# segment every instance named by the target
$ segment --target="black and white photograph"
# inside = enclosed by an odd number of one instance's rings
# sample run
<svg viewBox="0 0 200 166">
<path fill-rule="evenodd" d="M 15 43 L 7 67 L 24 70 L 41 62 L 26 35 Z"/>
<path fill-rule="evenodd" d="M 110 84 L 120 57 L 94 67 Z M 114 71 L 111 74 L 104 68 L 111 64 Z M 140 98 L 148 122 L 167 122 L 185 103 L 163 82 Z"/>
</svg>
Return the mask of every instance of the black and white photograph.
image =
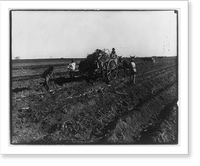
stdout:
<svg viewBox="0 0 200 166">
<path fill-rule="evenodd" d="M 144 10 L 106 9 L 80 9 L 76 10 L 62 9 L 11 9 L 9 13 L 10 25 L 10 144 L 15 145 L 112 145 L 177 145 L 179 141 L 179 119 L 178 72 L 179 66 L 178 61 L 179 57 L 178 20 L 179 11 L 175 9 Z"/>
</svg>

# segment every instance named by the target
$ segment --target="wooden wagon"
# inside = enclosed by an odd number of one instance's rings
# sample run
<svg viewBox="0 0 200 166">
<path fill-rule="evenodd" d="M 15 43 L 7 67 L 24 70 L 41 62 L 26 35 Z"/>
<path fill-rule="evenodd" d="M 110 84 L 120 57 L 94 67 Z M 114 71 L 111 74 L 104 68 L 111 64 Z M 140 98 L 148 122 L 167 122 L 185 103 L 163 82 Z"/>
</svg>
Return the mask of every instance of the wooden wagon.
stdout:
<svg viewBox="0 0 200 166">
<path fill-rule="evenodd" d="M 117 78 L 118 72 L 118 57 L 114 58 L 110 57 L 110 55 L 109 50 L 101 50 L 97 49 L 95 52 L 89 55 L 88 55 L 86 59 L 80 62 L 79 66 L 79 70 L 73 71 L 71 72 L 75 75 L 78 75 L 83 76 L 89 78 L 101 78 L 110 81 Z"/>
</svg>

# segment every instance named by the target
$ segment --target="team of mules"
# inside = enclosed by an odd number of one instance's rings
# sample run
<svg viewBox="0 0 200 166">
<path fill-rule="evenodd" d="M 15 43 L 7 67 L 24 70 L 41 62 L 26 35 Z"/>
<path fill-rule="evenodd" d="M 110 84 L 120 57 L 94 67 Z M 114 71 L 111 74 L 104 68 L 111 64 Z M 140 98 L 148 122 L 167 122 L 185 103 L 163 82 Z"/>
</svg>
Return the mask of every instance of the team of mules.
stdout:
<svg viewBox="0 0 200 166">
<path fill-rule="evenodd" d="M 110 70 L 111 68 L 110 72 L 111 72 L 117 69 L 118 71 L 118 67 L 122 68 L 124 71 L 124 77 L 126 77 L 128 71 L 130 74 L 129 73 L 130 79 L 130 81 L 135 83 L 136 71 L 134 70 L 132 65 L 131 62 L 134 62 L 135 56 L 131 56 L 128 58 L 123 59 L 122 56 L 118 56 L 114 57 L 112 61 L 111 60 L 109 54 L 104 50 L 99 50 L 97 49 L 95 53 L 88 55 L 86 59 L 85 60 L 80 62 L 79 66 L 79 70 L 83 72 L 88 74 L 88 76 L 92 76 L 96 71 L 100 70 L 102 78 L 106 77 L 105 76 L 105 73 L 108 67 Z"/>
<path fill-rule="evenodd" d="M 78 73 L 80 77 L 88 79 L 93 78 L 100 70 L 101 76 L 103 79 L 105 76 L 105 71 L 107 75 L 112 72 L 118 70 L 118 68 L 122 68 L 124 73 L 124 77 L 126 77 L 128 72 L 130 77 L 130 82 L 135 83 L 136 75 L 136 71 L 135 56 L 131 56 L 128 58 L 122 58 L 122 56 L 117 56 L 111 58 L 109 50 L 101 50 L 97 49 L 95 52 L 87 56 L 87 58 L 79 63 L 79 71 Z M 43 83 L 46 88 L 46 90 L 49 90 L 49 86 L 50 84 L 55 78 L 52 79 L 51 77 L 53 74 L 53 66 L 51 66 L 42 74 L 45 79 L 44 83 Z M 155 63 L 155 58 L 150 57 L 140 58 L 144 62 L 150 62 Z M 107 69 L 109 68 L 110 70 Z"/>
</svg>

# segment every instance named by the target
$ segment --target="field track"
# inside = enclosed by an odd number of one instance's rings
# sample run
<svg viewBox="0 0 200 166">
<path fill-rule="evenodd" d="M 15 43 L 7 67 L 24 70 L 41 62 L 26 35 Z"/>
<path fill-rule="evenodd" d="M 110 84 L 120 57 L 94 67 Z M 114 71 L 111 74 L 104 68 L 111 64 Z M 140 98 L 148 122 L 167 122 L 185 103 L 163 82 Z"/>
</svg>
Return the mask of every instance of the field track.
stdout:
<svg viewBox="0 0 200 166">
<path fill-rule="evenodd" d="M 176 104 L 178 100 L 178 87 L 177 66 L 173 58 L 162 59 L 155 64 L 148 63 L 138 63 L 136 81 L 136 85 L 130 84 L 129 77 L 123 77 L 123 71 L 119 70 L 119 77 L 108 84 L 100 80 L 94 81 L 92 85 L 84 81 L 72 82 L 67 83 L 58 90 L 52 93 L 48 93 L 38 89 L 38 85 L 41 81 L 40 74 L 30 75 L 26 74 L 22 76 L 15 73 L 12 79 L 13 82 L 12 87 L 12 143 L 51 144 L 125 144 L 158 144 L 163 143 L 176 144 L 178 140 L 178 109 Z M 57 77 L 64 76 L 68 73 L 57 68 Z M 38 72 L 41 69 L 37 68 Z M 58 65 L 57 67 L 63 67 Z"/>
</svg>

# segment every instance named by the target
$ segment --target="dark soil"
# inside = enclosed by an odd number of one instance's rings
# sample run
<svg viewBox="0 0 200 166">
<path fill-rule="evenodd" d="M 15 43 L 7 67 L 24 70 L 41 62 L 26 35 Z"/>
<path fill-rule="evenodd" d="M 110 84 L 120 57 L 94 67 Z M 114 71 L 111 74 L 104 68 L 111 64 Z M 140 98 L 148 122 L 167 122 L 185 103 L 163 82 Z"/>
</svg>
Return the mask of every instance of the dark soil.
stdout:
<svg viewBox="0 0 200 166">
<path fill-rule="evenodd" d="M 155 64 L 147 62 L 137 64 L 137 71 L 136 84 L 131 84 L 128 77 L 123 77 L 123 70 L 119 70 L 119 74 L 117 79 L 113 80 L 108 84 L 103 80 L 99 78 L 93 80 L 89 83 L 77 76 L 73 81 L 69 80 L 65 66 L 57 64 L 56 69 L 56 78 L 55 82 L 60 89 L 54 90 L 52 85 L 50 92 L 46 92 L 41 83 L 44 81 L 39 76 L 43 69 L 40 65 L 40 68 L 35 67 L 23 69 L 19 68 L 15 68 L 12 83 L 12 88 L 11 93 L 12 97 L 11 116 L 11 143 L 14 144 L 178 144 L 178 110 L 177 103 L 178 99 L 177 68 L 175 58 L 161 58 L 156 60 Z"/>
</svg>

